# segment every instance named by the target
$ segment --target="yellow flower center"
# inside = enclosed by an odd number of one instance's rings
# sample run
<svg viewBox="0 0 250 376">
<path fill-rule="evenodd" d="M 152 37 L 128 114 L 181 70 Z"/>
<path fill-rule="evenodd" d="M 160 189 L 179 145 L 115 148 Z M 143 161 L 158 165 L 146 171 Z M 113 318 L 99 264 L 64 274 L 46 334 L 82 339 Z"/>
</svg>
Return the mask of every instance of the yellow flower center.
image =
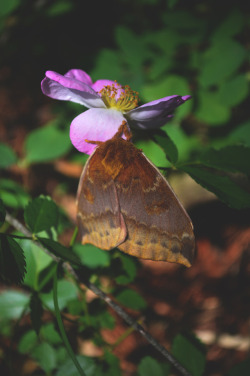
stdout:
<svg viewBox="0 0 250 376">
<path fill-rule="evenodd" d="M 108 108 L 112 108 L 120 111 L 124 113 L 125 113 L 137 107 L 139 99 L 138 96 L 138 92 L 133 91 L 128 85 L 122 86 L 116 83 L 115 83 L 111 85 L 104 86 L 104 88 L 100 90 L 100 92 L 102 99 L 107 107 Z"/>
</svg>

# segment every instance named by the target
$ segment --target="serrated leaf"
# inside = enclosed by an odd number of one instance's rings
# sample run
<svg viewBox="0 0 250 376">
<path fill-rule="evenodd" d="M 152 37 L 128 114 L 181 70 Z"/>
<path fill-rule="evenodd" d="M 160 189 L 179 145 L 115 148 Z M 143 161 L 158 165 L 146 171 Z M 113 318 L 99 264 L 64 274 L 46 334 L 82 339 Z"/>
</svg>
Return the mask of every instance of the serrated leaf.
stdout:
<svg viewBox="0 0 250 376">
<path fill-rule="evenodd" d="M 78 256 L 81 261 L 82 265 L 85 265 L 90 268 L 93 269 L 100 267 L 105 267 L 109 266 L 110 260 L 110 254 L 106 251 L 100 249 L 92 245 L 88 244 L 83 245 L 78 243 L 76 243 L 73 247 L 74 253 Z"/>
<path fill-rule="evenodd" d="M 226 171 L 235 172 L 239 172 L 250 175 L 250 148 L 238 145 L 229 146 L 222 148 L 218 150 L 212 148 L 208 150 L 200 155 L 199 159 L 201 163 L 207 166 L 212 167 Z"/>
<path fill-rule="evenodd" d="M 59 257 L 64 260 L 77 265 L 82 265 L 80 258 L 75 254 L 71 248 L 68 248 L 57 242 L 51 239 L 46 238 L 38 237 L 38 241 L 46 248 L 52 253 L 56 256 Z"/>
<path fill-rule="evenodd" d="M 188 173 L 197 183 L 203 186 L 203 187 L 216 194 L 219 199 L 227 204 L 232 207 L 237 209 L 241 209 L 250 207 L 250 194 L 239 186 L 234 182 L 226 175 L 215 169 L 209 168 L 203 165 L 186 165 L 180 168 Z"/>
<path fill-rule="evenodd" d="M 0 227 L 2 226 L 5 221 L 6 213 L 4 205 L 2 200 L 0 198 Z"/>
<path fill-rule="evenodd" d="M 119 292 L 116 296 L 117 301 L 124 305 L 125 306 L 132 309 L 138 310 L 142 309 L 146 307 L 146 303 L 144 299 L 142 298 L 140 294 L 133 290 L 127 289 L 122 290 L 124 291 Z"/>
<path fill-rule="evenodd" d="M 23 284 L 32 288 L 33 289 L 38 290 L 38 283 L 39 273 L 45 269 L 52 261 L 51 257 L 44 252 L 41 248 L 32 241 L 27 239 L 17 239 L 17 241 L 23 250 L 26 262 L 26 267 L 27 271 L 24 279 Z"/>
<path fill-rule="evenodd" d="M 7 145 L 2 143 L 0 143 L 0 168 L 6 168 L 16 163 L 17 159 L 17 157 L 13 150 Z"/>
<path fill-rule="evenodd" d="M 30 314 L 32 326 L 35 331 L 37 334 L 38 335 L 40 331 L 42 323 L 42 319 L 43 309 L 42 303 L 39 296 L 37 292 L 36 291 L 31 295 L 30 302 Z"/>
<path fill-rule="evenodd" d="M 67 153 L 71 148 L 71 144 L 68 133 L 59 129 L 56 124 L 51 124 L 46 126 L 35 130 L 30 133 L 29 134 L 25 142 L 26 156 L 26 160 L 30 163 L 45 162 L 50 161 L 63 155 Z"/>
<path fill-rule="evenodd" d="M 4 234 L 0 234 L 0 275 L 3 280 L 11 283 L 15 283 L 19 284 L 23 281 L 26 270 L 26 264 L 25 259 L 22 248 L 20 246 L 13 238 L 9 236 Z"/>
<path fill-rule="evenodd" d="M 158 362 L 156 360 L 149 356 L 145 357 L 144 357 L 139 364 L 138 369 L 138 374 L 141 376 L 153 376 L 151 375 L 158 376 L 165 376 L 165 374 L 162 369 L 162 368 Z"/>
<path fill-rule="evenodd" d="M 38 232 L 51 229 L 53 227 L 57 227 L 59 215 L 59 211 L 57 206 L 53 200 L 48 196 L 41 196 L 29 202 L 27 206 L 25 207 L 24 216 L 25 221 L 33 233 L 38 233 Z"/>
<path fill-rule="evenodd" d="M 177 335 L 173 342 L 172 349 L 172 353 L 181 364 L 189 371 L 192 376 L 202 376 L 204 372 L 206 361 L 206 359 L 203 348 L 201 351 L 202 344 L 198 344 L 198 340 L 195 339 L 191 342 L 185 337 L 181 335 Z M 192 342 L 197 341 L 197 346 Z"/>
</svg>

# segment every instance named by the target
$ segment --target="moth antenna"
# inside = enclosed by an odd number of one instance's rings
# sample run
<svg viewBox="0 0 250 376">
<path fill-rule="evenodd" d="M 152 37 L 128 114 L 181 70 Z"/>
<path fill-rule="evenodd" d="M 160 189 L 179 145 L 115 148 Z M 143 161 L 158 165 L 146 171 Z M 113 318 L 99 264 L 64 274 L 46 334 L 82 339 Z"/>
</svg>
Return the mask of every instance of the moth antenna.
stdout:
<svg viewBox="0 0 250 376">
<path fill-rule="evenodd" d="M 97 141 L 89 140 L 85 139 L 84 141 L 91 144 L 95 144 L 99 146 L 104 142 L 102 141 Z"/>
</svg>

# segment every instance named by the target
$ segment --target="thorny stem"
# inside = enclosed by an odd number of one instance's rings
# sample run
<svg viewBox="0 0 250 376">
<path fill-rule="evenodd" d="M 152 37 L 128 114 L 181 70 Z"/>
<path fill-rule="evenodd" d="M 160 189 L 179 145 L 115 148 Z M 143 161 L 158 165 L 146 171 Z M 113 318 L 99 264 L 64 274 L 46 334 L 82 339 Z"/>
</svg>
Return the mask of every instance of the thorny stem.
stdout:
<svg viewBox="0 0 250 376">
<path fill-rule="evenodd" d="M 130 316 L 116 303 L 105 293 L 88 280 L 87 281 L 80 269 L 73 269 L 72 266 L 65 262 L 63 264 L 63 268 L 75 278 L 79 282 L 83 283 L 93 292 L 101 299 L 107 303 L 125 322 L 141 334 L 155 349 L 161 353 L 174 368 L 178 371 L 180 375 L 185 376 L 192 376 L 176 359 L 170 352 L 155 339 L 137 322 Z M 23 234 L 32 238 L 32 233 L 21 223 L 16 219 L 12 217 L 9 213 L 6 213 L 6 221 L 10 223 L 14 228 L 23 233 Z M 39 243 L 36 242 L 37 245 L 57 262 L 61 260 L 52 254 L 44 247 Z"/>
</svg>

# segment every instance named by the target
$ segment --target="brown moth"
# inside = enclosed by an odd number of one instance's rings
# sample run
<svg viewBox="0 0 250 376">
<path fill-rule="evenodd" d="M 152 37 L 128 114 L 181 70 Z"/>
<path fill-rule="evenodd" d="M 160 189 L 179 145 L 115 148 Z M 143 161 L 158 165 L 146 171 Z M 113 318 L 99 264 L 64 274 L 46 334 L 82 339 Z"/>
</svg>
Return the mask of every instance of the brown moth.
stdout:
<svg viewBox="0 0 250 376">
<path fill-rule="evenodd" d="M 113 138 L 104 142 L 87 141 L 98 145 L 87 161 L 82 173 L 79 184 L 77 196 L 77 215 L 78 225 L 83 244 L 90 243 L 102 249 L 109 250 L 116 247 L 128 254 L 141 258 L 150 260 L 176 262 L 189 267 L 193 259 L 195 244 L 192 222 L 166 180 L 156 167 L 147 159 L 145 155 L 130 142 L 131 134 L 125 121 Z M 127 140 L 120 137 L 124 134 Z"/>
</svg>

